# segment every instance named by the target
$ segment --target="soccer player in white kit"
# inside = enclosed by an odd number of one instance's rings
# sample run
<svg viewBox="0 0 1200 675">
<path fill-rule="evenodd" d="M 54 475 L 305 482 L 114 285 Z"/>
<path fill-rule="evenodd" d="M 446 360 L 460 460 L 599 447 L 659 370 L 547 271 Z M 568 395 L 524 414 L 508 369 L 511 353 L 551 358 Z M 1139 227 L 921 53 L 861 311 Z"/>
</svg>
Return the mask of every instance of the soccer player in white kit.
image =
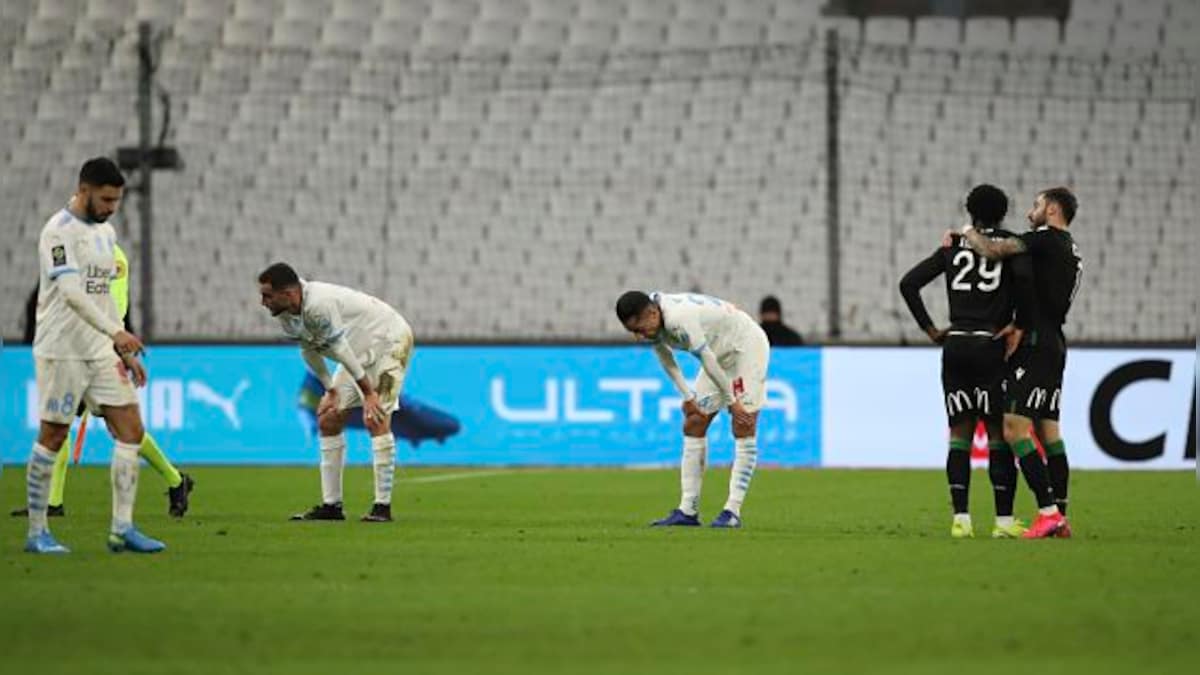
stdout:
<svg viewBox="0 0 1200 675">
<path fill-rule="evenodd" d="M 665 518 L 654 522 L 653 526 L 698 526 L 701 485 L 707 457 L 706 434 L 713 419 L 721 408 L 727 408 L 732 416 L 732 429 L 735 440 L 735 454 L 725 507 L 709 525 L 720 528 L 737 528 L 743 525 L 740 512 L 757 463 L 756 426 L 758 412 L 765 401 L 766 374 L 769 358 L 769 343 L 766 334 L 753 318 L 729 302 L 708 296 L 691 293 L 671 294 L 628 291 L 619 298 L 616 305 L 617 316 L 626 329 L 644 339 L 652 341 L 657 356 L 682 398 L 684 445 L 681 467 L 681 504 Z M 672 348 L 689 352 L 700 360 L 702 367 L 693 389 L 684 378 L 672 352 Z"/>
<path fill-rule="evenodd" d="M 53 539 L 47 524 L 47 502 L 54 463 L 81 401 L 101 412 L 116 442 L 111 467 L 113 511 L 108 544 L 110 550 L 152 553 L 163 550 L 166 545 L 141 533 L 134 527 L 132 516 L 136 497 L 140 447 L 144 434 L 134 383 L 145 384 L 145 371 L 135 356 L 144 348 L 140 340 L 124 330 L 109 287 L 117 271 L 114 258 L 115 230 L 106 221 L 117 209 L 123 195 L 124 179 L 115 163 L 106 158 L 95 158 L 82 164 L 77 191 L 66 206 L 44 225 L 39 241 L 40 279 L 33 350 L 39 399 L 40 428 L 27 468 L 28 533 L 25 550 L 32 553 L 68 553 L 68 549 Z"/>
<path fill-rule="evenodd" d="M 346 444 L 343 433 L 350 408 L 362 407 L 364 422 L 370 435 L 373 454 L 375 497 L 371 511 L 360 519 L 366 522 L 391 522 L 391 503 L 395 462 L 395 442 L 389 418 L 396 409 L 414 346 L 413 334 L 407 321 L 393 308 L 373 296 L 343 286 L 300 279 L 295 270 L 285 263 L 274 263 L 259 276 L 261 303 L 280 320 L 285 336 L 300 343 L 303 358 L 326 390 L 316 411 L 320 437 L 322 502 L 305 512 L 293 516 L 292 520 L 343 520 L 342 483 Z M 335 374 L 330 375 L 325 362 L 327 356 L 340 364 Z"/>
</svg>

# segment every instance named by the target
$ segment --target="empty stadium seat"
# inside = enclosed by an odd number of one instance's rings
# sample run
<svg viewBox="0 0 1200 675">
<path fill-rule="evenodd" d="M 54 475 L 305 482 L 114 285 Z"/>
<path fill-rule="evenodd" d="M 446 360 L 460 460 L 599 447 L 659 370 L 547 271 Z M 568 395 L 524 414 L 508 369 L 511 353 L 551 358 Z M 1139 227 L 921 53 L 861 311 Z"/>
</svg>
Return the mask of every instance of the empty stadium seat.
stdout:
<svg viewBox="0 0 1200 675">
<path fill-rule="evenodd" d="M 869 17 L 866 22 L 864 40 L 869 43 L 892 45 L 898 45 L 907 44 L 910 39 L 911 22 L 904 18 L 882 16 L 884 17 Z"/>
<path fill-rule="evenodd" d="M 1016 20 L 1014 28 L 1014 37 L 1013 46 L 1024 51 L 1048 52 L 1057 50 L 1060 43 L 1060 32 L 1059 23 L 1053 19 L 1021 17 Z"/>
<path fill-rule="evenodd" d="M 977 18 L 973 17 L 966 21 L 964 33 L 964 43 L 966 47 L 990 50 L 1003 50 L 1009 48 L 1011 44 L 1011 26 L 1007 19 L 983 17 Z"/>
<path fill-rule="evenodd" d="M 728 19 L 717 24 L 717 44 L 727 47 L 734 46 L 744 46 L 757 45 L 763 42 L 765 33 L 763 24 L 756 21 L 749 21 L 733 19 Z"/>
<path fill-rule="evenodd" d="M 1164 0 L 1122 0 L 1120 15 L 1122 23 L 1130 21 L 1153 24 L 1160 24 L 1166 19 L 1168 11 L 1168 3 Z"/>
<path fill-rule="evenodd" d="M 956 47 L 961 43 L 960 35 L 962 28 L 961 22 L 957 19 L 945 17 L 920 17 L 915 23 L 914 41 L 915 45 L 926 47 Z"/>
<path fill-rule="evenodd" d="M 1100 54 L 1108 48 L 1111 38 L 1111 26 L 1107 21 L 1073 20 L 1067 23 L 1063 45 L 1079 54 Z"/>
<path fill-rule="evenodd" d="M 1120 0 L 1086 0 L 1084 1 L 1076 1 L 1071 3 L 1069 20 L 1072 22 L 1076 21 L 1093 22 L 1103 24 L 1110 23 L 1115 20 L 1119 12 Z"/>
</svg>

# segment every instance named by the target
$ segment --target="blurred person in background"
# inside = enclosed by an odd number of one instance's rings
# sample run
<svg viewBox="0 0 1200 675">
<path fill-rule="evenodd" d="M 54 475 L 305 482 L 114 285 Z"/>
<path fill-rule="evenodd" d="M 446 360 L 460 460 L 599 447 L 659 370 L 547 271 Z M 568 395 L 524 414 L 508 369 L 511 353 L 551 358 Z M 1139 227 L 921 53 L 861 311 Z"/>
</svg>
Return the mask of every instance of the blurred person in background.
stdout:
<svg viewBox="0 0 1200 675">
<path fill-rule="evenodd" d="M 759 323 L 766 334 L 772 347 L 781 346 L 800 346 L 804 344 L 802 335 L 783 322 L 781 304 L 777 297 L 770 295 L 763 298 L 760 304 L 759 315 Z"/>
</svg>

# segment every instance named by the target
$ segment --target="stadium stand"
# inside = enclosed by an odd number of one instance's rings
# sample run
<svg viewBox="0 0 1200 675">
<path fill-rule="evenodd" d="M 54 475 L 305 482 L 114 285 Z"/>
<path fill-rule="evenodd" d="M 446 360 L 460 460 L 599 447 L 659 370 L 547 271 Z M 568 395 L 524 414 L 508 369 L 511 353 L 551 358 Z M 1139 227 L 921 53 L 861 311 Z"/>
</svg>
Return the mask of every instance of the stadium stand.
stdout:
<svg viewBox="0 0 1200 675">
<path fill-rule="evenodd" d="M 41 224 L 67 198 L 81 158 L 136 142 L 137 20 L 166 29 L 157 81 L 171 101 L 171 137 L 187 162 L 184 172 L 155 174 L 155 312 L 159 339 L 261 339 L 276 331 L 255 304 L 254 273 L 279 257 L 314 277 L 357 285 L 388 299 L 408 314 L 422 339 L 604 339 L 621 337 L 609 305 L 626 286 L 704 290 L 749 305 L 768 292 L 780 297 L 799 331 L 815 337 L 829 334 L 824 30 L 835 29 L 842 41 L 840 87 L 841 337 L 856 341 L 892 342 L 919 338 L 895 291 L 896 278 L 962 217 L 958 202 L 973 182 L 997 182 L 1015 199 L 1008 225 L 1018 229 L 1036 189 L 1063 182 L 1078 189 L 1086 276 L 1068 332 L 1076 340 L 1183 340 L 1196 335 L 1196 246 L 1189 219 L 1199 208 L 1197 123 L 1199 2 L 1077 0 L 1062 32 L 1055 19 L 822 18 L 820 0 L 361 0 L 7 0 L 0 5 L 0 155 L 9 170 L 0 179 L 0 197 L 12 222 L 0 248 L 0 327 L 17 336 L 24 295 L 37 272 L 34 249 Z M 119 229 L 136 252 L 140 231 L 127 223 Z"/>
</svg>

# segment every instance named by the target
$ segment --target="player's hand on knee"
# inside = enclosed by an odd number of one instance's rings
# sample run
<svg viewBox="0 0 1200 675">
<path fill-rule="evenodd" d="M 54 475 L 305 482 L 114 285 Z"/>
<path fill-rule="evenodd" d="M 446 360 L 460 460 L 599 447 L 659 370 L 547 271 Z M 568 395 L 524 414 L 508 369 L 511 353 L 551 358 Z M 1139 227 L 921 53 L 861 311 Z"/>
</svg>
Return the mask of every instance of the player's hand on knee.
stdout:
<svg viewBox="0 0 1200 675">
<path fill-rule="evenodd" d="M 336 410 L 338 406 L 338 396 L 336 390 L 330 389 L 322 397 L 317 408 L 317 414 L 318 418 L 326 415 Z"/>
<path fill-rule="evenodd" d="M 379 394 L 373 391 L 365 395 L 363 405 L 363 410 L 364 422 L 368 424 L 380 424 L 386 420 L 386 415 L 381 404 Z"/>
<path fill-rule="evenodd" d="M 695 416 L 703 416 L 704 414 L 696 402 L 697 401 L 694 398 L 683 401 L 682 405 L 682 412 L 685 418 L 686 419 Z"/>
<path fill-rule="evenodd" d="M 730 411 L 733 417 L 734 426 L 736 431 L 748 432 L 753 429 L 756 419 L 754 414 L 749 412 L 740 401 L 735 401 L 730 407 Z"/>
</svg>

